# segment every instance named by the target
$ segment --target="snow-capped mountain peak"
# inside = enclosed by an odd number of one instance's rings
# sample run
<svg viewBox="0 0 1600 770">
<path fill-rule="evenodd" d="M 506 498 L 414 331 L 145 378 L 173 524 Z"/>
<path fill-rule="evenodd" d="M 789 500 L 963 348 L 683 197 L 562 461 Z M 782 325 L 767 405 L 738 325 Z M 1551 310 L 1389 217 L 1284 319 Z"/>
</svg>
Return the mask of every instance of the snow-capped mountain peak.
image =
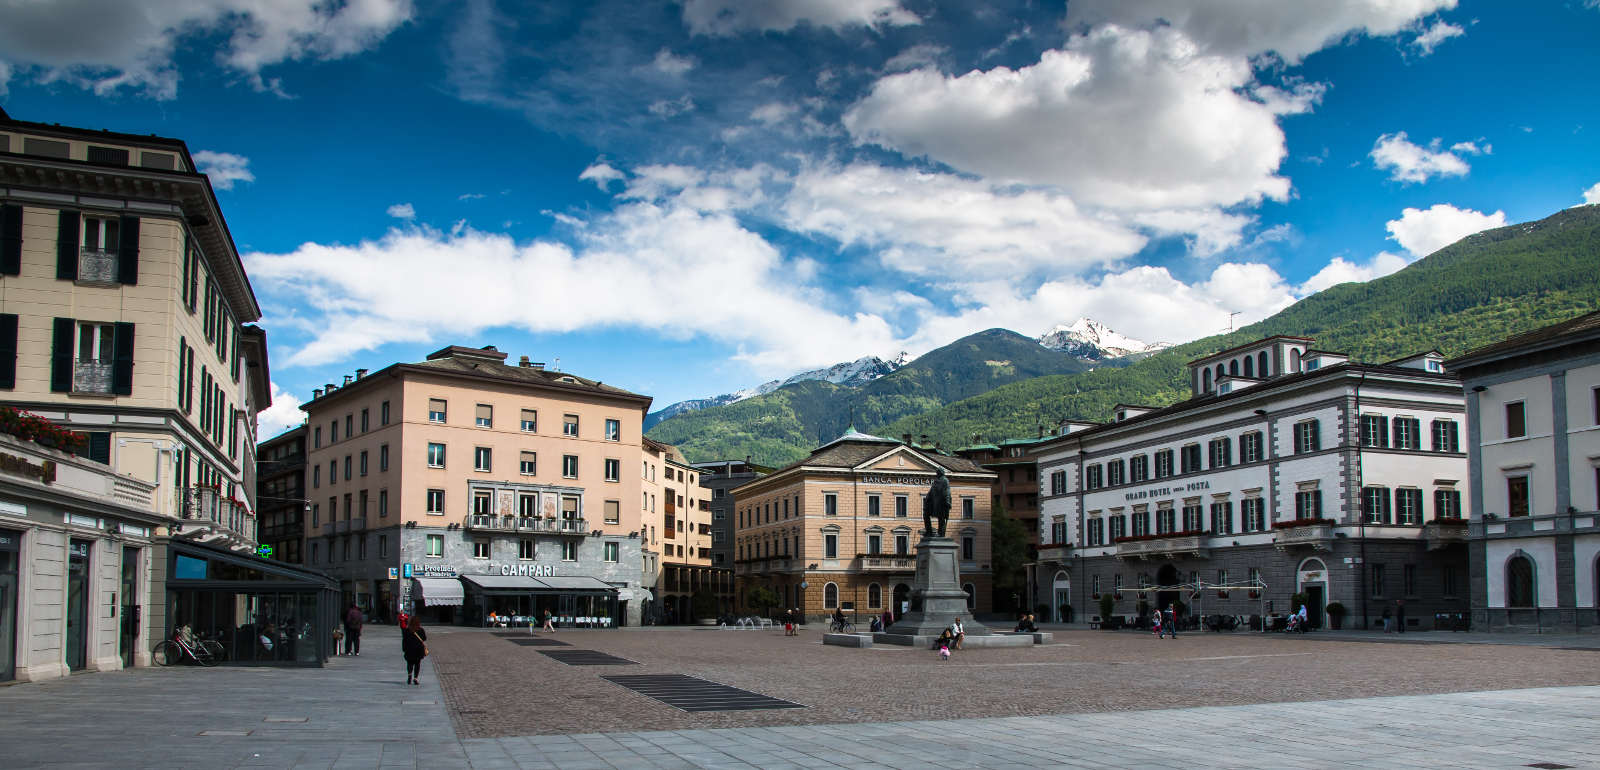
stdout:
<svg viewBox="0 0 1600 770">
<path fill-rule="evenodd" d="M 1104 324 L 1086 317 L 1081 317 L 1070 324 L 1058 324 L 1037 339 L 1043 347 L 1064 352 L 1078 358 L 1095 361 L 1155 351 L 1170 346 L 1170 343 L 1147 343 L 1116 332 Z"/>
<path fill-rule="evenodd" d="M 853 386 L 863 385 L 895 371 L 911 360 L 909 354 L 902 352 L 888 361 L 875 356 L 866 356 L 853 361 L 840 363 L 827 367 L 798 373 L 783 379 L 768 381 L 757 386 L 709 398 L 679 402 L 647 415 L 644 428 L 648 430 L 661 421 L 681 413 L 730 404 L 769 393 L 785 386 L 804 381 L 821 380 L 840 385 Z"/>
</svg>

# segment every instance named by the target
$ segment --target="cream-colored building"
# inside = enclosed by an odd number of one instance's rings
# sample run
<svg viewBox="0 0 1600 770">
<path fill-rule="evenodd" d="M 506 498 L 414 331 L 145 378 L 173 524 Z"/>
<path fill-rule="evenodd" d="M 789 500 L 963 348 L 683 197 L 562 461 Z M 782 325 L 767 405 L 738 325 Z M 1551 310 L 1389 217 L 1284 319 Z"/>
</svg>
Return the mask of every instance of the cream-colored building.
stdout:
<svg viewBox="0 0 1600 770">
<path fill-rule="evenodd" d="M 714 568 L 712 561 L 712 516 L 710 508 L 710 490 L 700 486 L 701 471 L 689 463 L 675 447 L 645 438 L 642 472 L 645 477 L 645 519 L 648 536 L 647 574 L 654 576 L 655 613 L 651 620 L 660 623 L 682 623 L 697 618 L 691 601 L 695 592 L 704 588 L 717 595 L 719 611 L 732 593 L 732 571 L 726 568 Z"/>
<path fill-rule="evenodd" d="M 989 612 L 991 588 L 991 491 L 996 475 L 963 458 L 943 455 L 900 442 L 850 430 L 801 461 L 735 488 L 735 568 L 742 607 L 748 605 L 749 590 L 760 585 L 775 591 L 783 608 L 800 608 L 807 617 L 826 616 L 837 608 L 864 618 L 891 609 L 896 616 L 909 609 L 915 566 L 915 547 L 924 526 L 922 501 L 940 468 L 948 475 L 953 505 L 945 534 L 959 544 L 960 576 L 972 612 Z"/>
<path fill-rule="evenodd" d="M 424 362 L 395 364 L 368 375 L 365 369 L 317 391 L 306 405 L 308 437 L 306 563 L 339 579 L 347 599 L 386 619 L 399 607 L 439 608 L 429 615 L 439 621 L 478 623 L 486 613 L 542 616 L 544 609 L 573 623 L 636 624 L 648 593 L 642 591 L 645 485 L 635 470 L 641 466 L 641 427 L 650 398 L 522 359 L 514 366 L 496 349 L 451 346 L 430 354 Z"/>
</svg>

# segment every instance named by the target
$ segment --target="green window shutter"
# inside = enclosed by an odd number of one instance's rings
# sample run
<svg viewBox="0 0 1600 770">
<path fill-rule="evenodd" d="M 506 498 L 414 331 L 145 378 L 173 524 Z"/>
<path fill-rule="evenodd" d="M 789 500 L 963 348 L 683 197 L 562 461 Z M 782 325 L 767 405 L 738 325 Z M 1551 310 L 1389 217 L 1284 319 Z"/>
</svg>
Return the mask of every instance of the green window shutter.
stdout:
<svg viewBox="0 0 1600 770">
<path fill-rule="evenodd" d="M 73 353 L 75 322 L 72 318 L 53 318 L 53 335 L 50 374 L 50 388 L 52 392 L 70 392 L 72 388 L 73 362 Z"/>
<path fill-rule="evenodd" d="M 76 211 L 61 210 L 58 217 L 57 248 L 57 279 L 76 280 L 78 275 L 79 243 L 80 214 Z"/>
<path fill-rule="evenodd" d="M 118 253 L 118 281 L 125 285 L 136 285 L 138 281 L 140 218 L 133 216 L 123 216 L 120 223 Z"/>
<path fill-rule="evenodd" d="M 14 314 L 0 314 L 0 389 L 10 389 L 15 387 L 15 376 L 17 352 L 18 322 L 18 316 Z"/>
<path fill-rule="evenodd" d="M 22 207 L 18 205 L 7 205 L 0 208 L 0 275 L 20 275 L 20 262 L 22 239 Z"/>
<path fill-rule="evenodd" d="M 117 322 L 114 327 L 112 388 L 116 395 L 131 395 L 134 358 L 134 324 L 125 322 Z"/>
</svg>

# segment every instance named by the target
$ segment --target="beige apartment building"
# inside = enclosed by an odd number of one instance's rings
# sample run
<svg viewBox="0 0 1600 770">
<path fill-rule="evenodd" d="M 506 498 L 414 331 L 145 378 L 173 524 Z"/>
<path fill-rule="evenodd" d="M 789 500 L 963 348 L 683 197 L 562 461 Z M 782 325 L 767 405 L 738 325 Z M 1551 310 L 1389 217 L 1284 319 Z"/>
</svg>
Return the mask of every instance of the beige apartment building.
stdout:
<svg viewBox="0 0 1600 770">
<path fill-rule="evenodd" d="M 254 461 L 256 414 L 270 400 L 265 334 L 247 323 L 260 317 L 259 308 L 212 189 L 181 140 L 19 121 L 0 111 L 0 405 L 26 411 L 86 437 L 78 457 L 104 473 L 105 498 L 42 498 L 9 468 L 0 474 L 0 541 L 22 608 L 0 606 L 0 634 L 20 616 L 30 618 L 24 633 L 0 639 L 0 646 L 23 656 L 0 654 L 0 679 L 144 664 L 153 641 L 167 634 L 166 551 L 158 546 L 168 535 L 237 552 L 255 548 Z"/>
<path fill-rule="evenodd" d="M 714 567 L 712 557 L 712 515 L 710 505 L 710 490 L 700 485 L 701 471 L 689 463 L 675 447 L 645 438 L 643 472 L 646 479 L 646 528 L 649 534 L 647 565 L 655 567 L 646 574 L 654 576 L 655 613 L 650 617 L 656 623 L 676 623 L 712 619 L 727 607 L 732 595 L 732 571 L 725 567 Z M 692 608 L 692 597 L 702 588 L 717 596 L 717 609 L 703 617 Z"/>
<path fill-rule="evenodd" d="M 641 464 L 641 427 L 650 398 L 521 359 L 518 365 L 505 364 L 506 355 L 494 349 L 453 346 L 431 353 L 423 363 L 396 363 L 369 375 L 366 369 L 317 391 L 307 405 L 307 494 L 311 501 L 303 550 L 308 564 L 339 578 L 345 595 L 382 619 L 409 607 L 441 622 L 479 623 L 489 613 L 527 618 L 549 611 L 562 623 L 601 626 L 638 623 L 649 594 L 644 584 L 646 483 L 632 470 Z"/>
<path fill-rule="evenodd" d="M 972 612 L 990 611 L 991 491 L 996 475 L 963 458 L 947 456 L 898 441 L 850 431 L 803 460 L 736 488 L 736 547 L 735 566 L 741 606 L 748 606 L 748 591 L 759 585 L 775 591 L 783 607 L 800 608 L 807 617 L 817 618 L 841 609 L 864 618 L 891 609 L 897 616 L 914 608 L 910 595 L 915 569 L 915 548 L 923 529 L 923 500 L 939 469 L 945 470 L 951 489 L 952 510 L 945 534 L 959 544 L 960 576 Z"/>
</svg>

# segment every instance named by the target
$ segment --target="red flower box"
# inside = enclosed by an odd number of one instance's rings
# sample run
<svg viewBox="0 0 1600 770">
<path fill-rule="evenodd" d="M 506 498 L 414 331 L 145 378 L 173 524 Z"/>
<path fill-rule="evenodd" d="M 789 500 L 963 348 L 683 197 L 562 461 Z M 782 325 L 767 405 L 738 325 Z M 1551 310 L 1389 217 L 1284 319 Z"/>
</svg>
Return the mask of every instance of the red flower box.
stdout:
<svg viewBox="0 0 1600 770">
<path fill-rule="evenodd" d="M 1325 525 L 1332 525 L 1334 522 L 1331 518 L 1317 518 L 1298 519 L 1286 521 L 1277 522 L 1272 525 L 1274 529 L 1285 529 L 1308 526 Z"/>
<path fill-rule="evenodd" d="M 1225 590 L 1218 590 L 1217 593 L 1218 598 L 1229 598 L 1229 592 Z"/>
<path fill-rule="evenodd" d="M 1204 536 L 1210 534 L 1205 530 L 1186 530 L 1167 533 L 1120 537 L 1113 540 L 1114 543 L 1149 541 L 1172 538 L 1200 536 Z"/>
<path fill-rule="evenodd" d="M 75 452 L 87 446 L 87 439 L 84 435 L 60 427 L 46 419 L 9 406 L 0 406 L 0 432 L 12 435 L 21 440 L 30 441 L 45 447 L 54 448 L 69 452 Z"/>
</svg>

